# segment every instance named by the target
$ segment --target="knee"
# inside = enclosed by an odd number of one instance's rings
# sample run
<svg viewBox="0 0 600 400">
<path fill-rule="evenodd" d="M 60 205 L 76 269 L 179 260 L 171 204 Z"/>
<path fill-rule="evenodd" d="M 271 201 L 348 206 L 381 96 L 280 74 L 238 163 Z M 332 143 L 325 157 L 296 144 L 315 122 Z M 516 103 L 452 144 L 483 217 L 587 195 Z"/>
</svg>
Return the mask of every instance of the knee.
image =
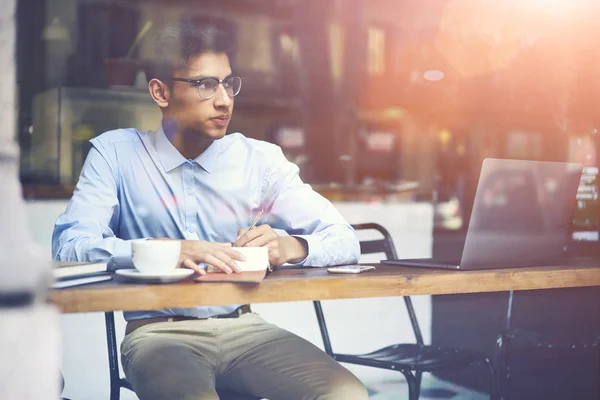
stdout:
<svg viewBox="0 0 600 400">
<path fill-rule="evenodd" d="M 216 391 L 212 390 L 198 391 L 192 393 L 188 392 L 182 392 L 175 390 L 170 390 L 168 387 L 163 390 L 155 388 L 139 388 L 134 386 L 135 393 L 140 400 L 171 400 L 175 399 L 182 400 L 219 400 L 220 398 Z"/>
<path fill-rule="evenodd" d="M 317 396 L 317 400 L 338 400 L 342 399 L 347 400 L 368 400 L 369 398 L 368 392 L 365 386 L 361 381 L 348 371 L 348 372 L 331 380 L 329 384 L 321 395 Z"/>
<path fill-rule="evenodd" d="M 219 400 L 220 398 L 218 394 L 214 391 L 207 391 L 207 392 L 195 394 L 188 395 L 187 397 L 181 397 L 182 400 Z M 173 399 L 172 397 L 169 399 Z"/>
</svg>

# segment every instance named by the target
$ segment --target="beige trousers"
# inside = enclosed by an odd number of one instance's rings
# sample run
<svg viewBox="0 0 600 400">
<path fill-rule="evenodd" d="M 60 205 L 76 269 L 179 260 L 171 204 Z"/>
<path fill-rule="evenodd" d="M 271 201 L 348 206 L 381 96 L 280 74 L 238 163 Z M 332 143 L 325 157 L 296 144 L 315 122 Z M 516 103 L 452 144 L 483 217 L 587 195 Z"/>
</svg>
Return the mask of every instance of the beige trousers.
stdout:
<svg viewBox="0 0 600 400">
<path fill-rule="evenodd" d="M 249 313 L 236 318 L 153 323 L 140 327 L 125 337 L 121 347 L 123 368 L 136 393 L 141 400 L 208 400 L 219 399 L 214 388 L 225 388 L 238 392 L 275 400 L 368 400 L 367 389 L 353 374 L 311 343 L 287 331 L 265 321 L 257 314 Z"/>
</svg>

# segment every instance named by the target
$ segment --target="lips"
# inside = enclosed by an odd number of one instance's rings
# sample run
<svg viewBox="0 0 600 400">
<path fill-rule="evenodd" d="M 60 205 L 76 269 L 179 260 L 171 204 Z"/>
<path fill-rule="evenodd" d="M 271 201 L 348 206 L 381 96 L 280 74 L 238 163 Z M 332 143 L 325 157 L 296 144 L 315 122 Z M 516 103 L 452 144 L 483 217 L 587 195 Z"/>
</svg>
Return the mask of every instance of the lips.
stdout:
<svg viewBox="0 0 600 400">
<path fill-rule="evenodd" d="M 210 119 L 215 123 L 216 126 L 223 127 L 227 125 L 229 121 L 229 116 L 221 116 Z"/>
</svg>

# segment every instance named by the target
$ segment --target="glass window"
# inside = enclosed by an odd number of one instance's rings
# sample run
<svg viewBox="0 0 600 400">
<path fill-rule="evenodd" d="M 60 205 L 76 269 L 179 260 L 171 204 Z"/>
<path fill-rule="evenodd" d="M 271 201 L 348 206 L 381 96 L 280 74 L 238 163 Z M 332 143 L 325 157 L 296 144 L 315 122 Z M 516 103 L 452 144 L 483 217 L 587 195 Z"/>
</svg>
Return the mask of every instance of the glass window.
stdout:
<svg viewBox="0 0 600 400">
<path fill-rule="evenodd" d="M 339 23 L 330 23 L 329 28 L 330 57 L 331 73 L 332 77 L 337 81 L 341 80 L 343 73 L 343 42 L 342 29 Z"/>
<path fill-rule="evenodd" d="M 236 60 L 239 67 L 245 70 L 267 74 L 272 72 L 274 68 L 274 62 L 272 49 L 273 43 L 272 20 L 266 16 L 262 15 L 240 15 L 235 19 L 237 35 L 236 37 L 237 45 L 237 49 Z"/>
<path fill-rule="evenodd" d="M 367 70 L 370 75 L 382 75 L 385 71 L 386 47 L 386 36 L 384 30 L 376 27 L 370 27 L 368 30 L 368 65 Z"/>
</svg>

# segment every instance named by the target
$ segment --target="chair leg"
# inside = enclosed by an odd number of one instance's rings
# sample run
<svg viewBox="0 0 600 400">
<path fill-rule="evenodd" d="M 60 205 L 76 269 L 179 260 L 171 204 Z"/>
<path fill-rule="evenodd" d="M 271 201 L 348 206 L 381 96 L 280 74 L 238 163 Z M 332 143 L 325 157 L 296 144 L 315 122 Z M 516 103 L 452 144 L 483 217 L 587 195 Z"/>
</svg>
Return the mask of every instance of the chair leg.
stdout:
<svg viewBox="0 0 600 400">
<path fill-rule="evenodd" d="M 421 371 L 417 371 L 415 374 L 415 378 L 416 384 L 415 382 L 416 390 L 416 396 L 417 400 L 420 396 L 420 392 L 421 384 L 422 373 Z"/>
<path fill-rule="evenodd" d="M 486 357 L 484 361 L 487 368 L 489 374 L 490 390 L 490 400 L 499 400 L 498 393 L 497 394 L 496 373 L 494 367 L 490 359 Z"/>
<path fill-rule="evenodd" d="M 119 361 L 118 354 L 119 350 L 116 343 L 114 312 L 105 312 L 105 319 L 107 343 L 109 367 L 110 385 L 110 400 L 120 400 L 120 389 L 121 385 L 120 382 Z"/>
<path fill-rule="evenodd" d="M 120 400 L 120 387 L 119 385 L 111 382 L 110 396 L 110 400 Z"/>
<path fill-rule="evenodd" d="M 495 382 L 496 398 L 500 400 L 508 400 L 508 384 L 510 372 L 509 369 L 509 338 L 502 334 L 497 338 L 496 361 Z"/>
<path fill-rule="evenodd" d="M 509 391 L 512 370 L 511 372 L 510 355 L 509 340 L 507 339 L 504 351 L 504 370 L 505 372 L 503 376 L 504 384 L 504 391 L 502 399 L 505 400 L 510 400 L 510 389 Z"/>
<path fill-rule="evenodd" d="M 420 388 L 420 374 L 418 380 L 418 382 L 416 377 L 409 371 L 401 371 L 407 381 L 409 393 L 409 400 L 418 400 L 419 396 Z"/>
</svg>

